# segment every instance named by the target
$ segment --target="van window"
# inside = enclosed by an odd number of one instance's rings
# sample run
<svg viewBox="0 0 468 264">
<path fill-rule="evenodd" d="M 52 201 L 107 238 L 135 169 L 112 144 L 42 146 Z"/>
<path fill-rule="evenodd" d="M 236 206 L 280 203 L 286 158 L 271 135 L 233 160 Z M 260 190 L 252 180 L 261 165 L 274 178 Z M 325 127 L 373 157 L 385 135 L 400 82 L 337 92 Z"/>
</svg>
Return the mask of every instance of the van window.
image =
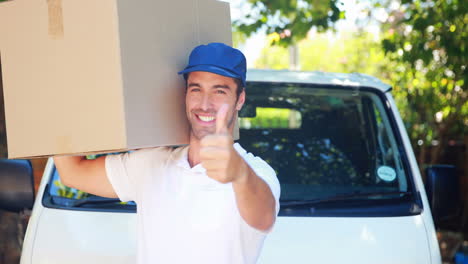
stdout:
<svg viewBox="0 0 468 264">
<path fill-rule="evenodd" d="M 245 149 L 262 158 L 274 168 L 281 183 L 282 214 L 298 215 L 311 214 L 309 209 L 313 208 L 316 214 L 321 209 L 327 216 L 327 209 L 333 208 L 334 215 L 340 215 L 338 208 L 343 208 L 348 213 L 365 216 L 376 212 L 371 210 L 362 213 L 363 205 L 379 208 L 377 215 L 411 214 L 414 198 L 405 163 L 406 159 L 401 145 L 395 134 L 383 94 L 379 95 L 371 89 L 367 90 L 343 89 L 293 85 L 256 83 L 247 87 L 246 107 L 240 114 L 240 143 Z M 400 207 L 407 202 L 407 206 Z"/>
<path fill-rule="evenodd" d="M 49 207 L 64 209 L 100 211 L 119 212 L 136 212 L 136 205 L 133 201 L 127 202 L 121 202 L 120 200 L 107 198 L 94 195 L 72 188 L 65 186 L 60 180 L 60 176 L 57 170 L 54 168 L 49 182 L 43 198 L 43 202 L 44 206 Z M 95 154 L 86 157 L 92 159 L 96 158 Z"/>
<path fill-rule="evenodd" d="M 301 126 L 301 113 L 294 109 L 283 108 L 259 107 L 255 107 L 255 116 L 251 117 L 245 117 L 239 119 L 239 125 L 240 129 L 263 129 L 267 128 L 282 129 L 299 129 Z"/>
</svg>

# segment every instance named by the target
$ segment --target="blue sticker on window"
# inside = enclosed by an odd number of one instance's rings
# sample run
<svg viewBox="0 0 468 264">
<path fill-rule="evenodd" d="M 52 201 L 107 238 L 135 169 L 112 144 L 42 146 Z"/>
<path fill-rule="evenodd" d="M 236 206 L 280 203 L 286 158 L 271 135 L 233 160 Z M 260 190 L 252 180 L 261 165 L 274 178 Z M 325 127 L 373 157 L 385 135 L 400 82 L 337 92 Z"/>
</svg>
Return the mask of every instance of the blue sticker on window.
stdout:
<svg viewBox="0 0 468 264">
<path fill-rule="evenodd" d="M 378 177 L 383 180 L 389 182 L 394 181 L 396 178 L 396 171 L 392 168 L 388 166 L 382 166 L 378 168 L 377 173 Z"/>
</svg>

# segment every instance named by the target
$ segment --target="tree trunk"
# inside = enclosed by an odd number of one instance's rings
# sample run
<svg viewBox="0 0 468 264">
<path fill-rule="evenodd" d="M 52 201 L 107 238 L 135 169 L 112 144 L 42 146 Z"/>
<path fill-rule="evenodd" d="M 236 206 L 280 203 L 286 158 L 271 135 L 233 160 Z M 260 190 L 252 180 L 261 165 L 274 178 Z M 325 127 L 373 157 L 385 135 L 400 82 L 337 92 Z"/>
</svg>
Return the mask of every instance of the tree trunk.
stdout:
<svg viewBox="0 0 468 264">
<path fill-rule="evenodd" d="M 456 119 L 457 115 L 449 115 L 446 120 L 437 127 L 437 133 L 436 135 L 439 142 L 437 146 L 431 150 L 430 160 L 430 164 L 436 164 L 441 162 L 441 159 L 444 153 L 443 153 L 446 148 L 447 148 L 449 136 L 450 136 L 449 131 L 449 129 L 453 124 Z"/>
<path fill-rule="evenodd" d="M 300 70 L 299 57 L 299 49 L 297 44 L 292 44 L 294 45 L 289 46 L 289 59 L 290 63 L 289 68 L 291 70 Z"/>
<path fill-rule="evenodd" d="M 468 238 L 468 192 L 466 191 L 468 188 L 468 178 L 467 180 L 468 174 L 468 154 L 465 150 L 465 155 L 464 170 L 463 170 L 465 174 L 463 178 L 463 189 L 466 190 L 462 192 L 462 198 L 464 206 L 463 210 L 462 219 L 461 218 L 462 224 L 462 229 L 465 238 Z M 465 147 L 468 147 L 468 135 L 464 135 L 464 143 Z"/>
<path fill-rule="evenodd" d="M 428 147 L 427 146 L 423 144 L 424 145 L 419 146 L 419 152 L 417 157 L 417 161 L 421 176 L 424 183 L 426 182 L 426 176 L 424 168 L 424 166 L 426 163 L 426 155 Z"/>
</svg>

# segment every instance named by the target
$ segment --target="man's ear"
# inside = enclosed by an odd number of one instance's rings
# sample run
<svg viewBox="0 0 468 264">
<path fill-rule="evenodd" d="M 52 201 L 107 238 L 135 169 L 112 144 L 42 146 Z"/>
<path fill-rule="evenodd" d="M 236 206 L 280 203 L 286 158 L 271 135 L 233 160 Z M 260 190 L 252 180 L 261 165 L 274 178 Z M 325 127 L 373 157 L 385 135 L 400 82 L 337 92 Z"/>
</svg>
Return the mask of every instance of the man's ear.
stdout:
<svg viewBox="0 0 468 264">
<path fill-rule="evenodd" d="M 240 111 L 242 107 L 245 102 L 245 89 L 244 89 L 239 96 L 236 104 L 236 110 L 239 111 Z"/>
</svg>

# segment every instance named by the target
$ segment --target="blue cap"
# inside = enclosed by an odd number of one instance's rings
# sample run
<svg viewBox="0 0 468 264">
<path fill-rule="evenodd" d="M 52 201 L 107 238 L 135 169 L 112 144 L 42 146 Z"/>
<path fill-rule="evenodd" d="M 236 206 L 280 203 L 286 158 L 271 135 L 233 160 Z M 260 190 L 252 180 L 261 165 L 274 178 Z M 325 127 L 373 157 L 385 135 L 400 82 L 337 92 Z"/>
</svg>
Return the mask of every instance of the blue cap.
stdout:
<svg viewBox="0 0 468 264">
<path fill-rule="evenodd" d="M 229 77 L 240 79 L 244 88 L 246 85 L 246 58 L 240 50 L 231 47 L 222 43 L 210 43 L 206 45 L 199 45 L 193 49 L 189 57 L 188 65 L 181 71 L 177 74 L 184 74 L 185 79 L 188 73 L 196 71 L 200 71 L 209 72 Z"/>
</svg>

